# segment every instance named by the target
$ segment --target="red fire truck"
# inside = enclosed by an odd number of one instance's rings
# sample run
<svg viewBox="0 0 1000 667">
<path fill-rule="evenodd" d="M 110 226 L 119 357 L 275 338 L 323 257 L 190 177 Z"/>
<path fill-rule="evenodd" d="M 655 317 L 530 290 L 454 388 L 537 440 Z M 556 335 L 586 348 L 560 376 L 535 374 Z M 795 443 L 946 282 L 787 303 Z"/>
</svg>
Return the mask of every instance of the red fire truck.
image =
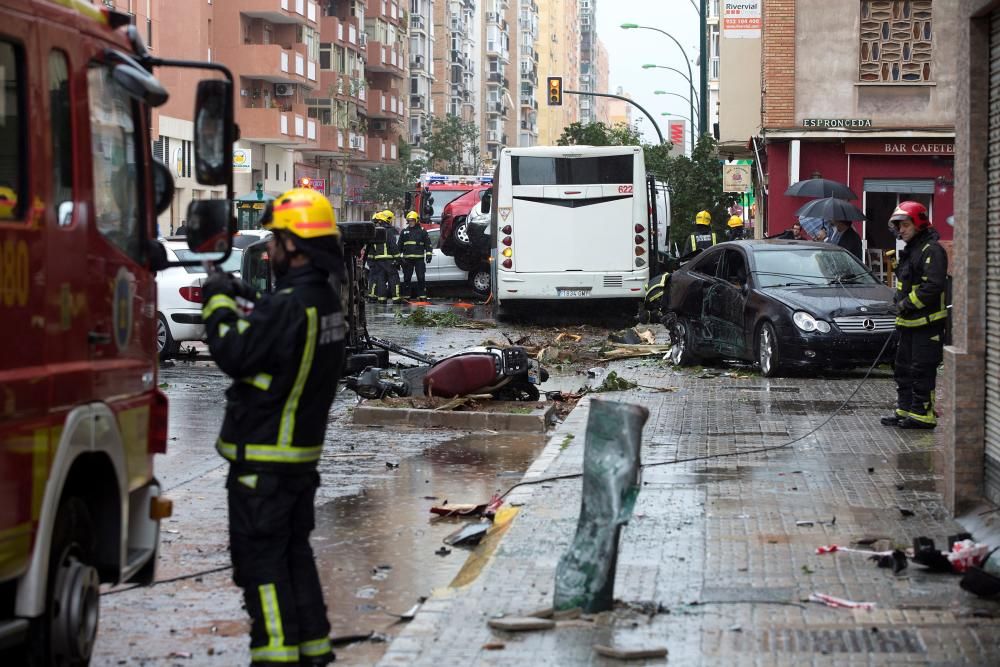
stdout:
<svg viewBox="0 0 1000 667">
<path fill-rule="evenodd" d="M 168 170 L 151 156 L 150 108 L 166 101 L 167 93 L 152 73 L 156 66 L 209 69 L 211 78 L 199 82 L 195 107 L 195 171 L 200 183 L 227 186 L 228 201 L 196 202 L 187 213 L 192 245 L 232 229 L 232 75 L 219 65 L 155 59 L 147 53 L 130 17 L 86 0 L 0 0 L 0 415 L 0 648 L 4 664 L 87 665 L 97 633 L 100 583 L 152 582 L 157 558 L 159 521 L 172 511 L 154 474 L 153 455 L 167 451 L 167 402 L 157 383 L 155 271 L 166 266 L 165 252 L 156 240 L 156 217 L 171 201 L 174 186 Z M 229 255 L 229 239 L 223 235 L 212 259 Z"/>
</svg>

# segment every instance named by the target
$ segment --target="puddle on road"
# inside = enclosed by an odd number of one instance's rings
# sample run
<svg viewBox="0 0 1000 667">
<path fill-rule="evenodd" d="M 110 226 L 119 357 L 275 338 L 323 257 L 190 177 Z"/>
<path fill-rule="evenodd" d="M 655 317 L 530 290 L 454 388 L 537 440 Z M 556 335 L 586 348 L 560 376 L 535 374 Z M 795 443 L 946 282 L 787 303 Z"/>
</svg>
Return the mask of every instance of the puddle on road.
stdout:
<svg viewBox="0 0 1000 667">
<path fill-rule="evenodd" d="M 505 490 L 518 480 L 509 473 L 526 471 L 547 441 L 543 434 L 471 434 L 425 449 L 423 455 L 403 460 L 387 481 L 367 487 L 361 495 L 340 497 L 318 507 L 313 543 L 335 637 L 374 632 L 395 636 L 404 626 L 382 610 L 402 614 L 434 589 L 449 585 L 470 551 L 453 547 L 446 557 L 434 554 L 443 544 L 442 539 L 468 522 L 457 519 L 431 521 L 430 506 L 442 503 L 485 503 L 496 490 Z M 374 664 L 385 650 L 385 644 L 366 642 L 337 649 L 338 664 Z"/>
</svg>

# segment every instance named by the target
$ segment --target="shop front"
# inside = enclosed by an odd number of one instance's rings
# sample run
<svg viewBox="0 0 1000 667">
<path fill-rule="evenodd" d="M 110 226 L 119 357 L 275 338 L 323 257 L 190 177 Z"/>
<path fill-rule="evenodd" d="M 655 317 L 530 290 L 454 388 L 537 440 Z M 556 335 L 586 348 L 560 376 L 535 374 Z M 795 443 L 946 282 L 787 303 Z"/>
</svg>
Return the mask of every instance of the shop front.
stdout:
<svg viewBox="0 0 1000 667">
<path fill-rule="evenodd" d="M 952 138 L 917 137 L 833 138 L 816 139 L 806 136 L 800 139 L 768 140 L 767 154 L 769 193 L 767 219 L 767 235 L 776 235 L 789 228 L 796 220 L 794 212 L 807 200 L 782 194 L 792 183 L 815 176 L 846 183 L 860 198 L 852 202 L 866 213 L 867 220 L 855 223 L 869 253 L 870 263 L 875 264 L 885 250 L 895 248 L 896 241 L 886 222 L 899 201 L 914 200 L 925 204 L 942 239 L 950 242 L 953 229 L 948 221 L 953 216 L 954 142 Z"/>
</svg>

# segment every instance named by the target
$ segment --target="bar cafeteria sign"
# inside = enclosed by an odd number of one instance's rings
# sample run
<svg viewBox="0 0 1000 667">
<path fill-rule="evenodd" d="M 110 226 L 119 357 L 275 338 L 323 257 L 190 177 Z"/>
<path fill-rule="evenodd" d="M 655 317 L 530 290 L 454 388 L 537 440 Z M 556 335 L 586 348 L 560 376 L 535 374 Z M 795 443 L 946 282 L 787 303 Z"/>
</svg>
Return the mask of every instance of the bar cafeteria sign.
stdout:
<svg viewBox="0 0 1000 667">
<path fill-rule="evenodd" d="M 954 157 L 954 142 L 950 140 L 937 140 L 866 139 L 868 140 L 845 141 L 845 153 L 857 155 L 918 156 L 931 156 Z"/>
</svg>

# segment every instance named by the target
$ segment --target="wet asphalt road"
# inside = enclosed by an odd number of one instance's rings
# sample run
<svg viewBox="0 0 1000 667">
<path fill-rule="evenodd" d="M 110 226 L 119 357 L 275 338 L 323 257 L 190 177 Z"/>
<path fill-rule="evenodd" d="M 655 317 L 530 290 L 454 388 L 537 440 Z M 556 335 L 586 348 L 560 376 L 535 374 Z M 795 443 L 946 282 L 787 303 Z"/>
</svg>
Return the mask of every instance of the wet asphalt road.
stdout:
<svg viewBox="0 0 1000 667">
<path fill-rule="evenodd" d="M 481 502 L 518 481 L 545 443 L 545 436 L 463 432 L 439 429 L 421 430 L 356 427 L 350 421 L 355 394 L 344 391 L 334 402 L 320 471 L 323 481 L 318 496 L 313 543 L 335 636 L 375 633 L 375 640 L 394 637 L 402 625 L 390 613 L 401 614 L 437 588 L 449 584 L 469 553 L 458 547 L 446 555 L 436 555 L 443 538 L 464 524 L 458 520 L 432 521 L 429 507 L 440 502 Z M 247 624 L 240 593 L 230 580 L 224 482 L 227 464 L 214 452 L 213 444 L 222 420 L 227 378 L 217 370 L 201 346 L 198 353 L 161 369 L 159 381 L 170 402 L 168 454 L 156 458 L 157 475 L 174 504 L 174 516 L 162 523 L 158 581 L 204 572 L 201 576 L 162 583 L 149 589 L 107 589 L 102 600 L 100 632 L 93 665 L 236 665 L 248 662 Z M 594 317 L 595 325 L 579 328 L 580 313 L 545 312 L 543 326 L 507 323 L 496 328 L 488 308 L 456 309 L 445 303 L 431 309 L 464 313 L 469 319 L 489 322 L 487 329 L 423 329 L 403 325 L 397 317 L 407 309 L 381 308 L 368 313 L 371 332 L 425 353 L 441 356 L 485 341 L 528 336 L 539 343 L 570 327 L 585 334 L 584 345 L 601 341 L 610 329 L 626 326 L 628 312 Z M 550 368 L 552 379 L 542 390 L 573 390 L 585 384 L 585 370 L 591 362 L 584 359 Z M 338 664 L 371 664 L 378 660 L 386 644 L 367 640 L 338 649 Z"/>
</svg>

